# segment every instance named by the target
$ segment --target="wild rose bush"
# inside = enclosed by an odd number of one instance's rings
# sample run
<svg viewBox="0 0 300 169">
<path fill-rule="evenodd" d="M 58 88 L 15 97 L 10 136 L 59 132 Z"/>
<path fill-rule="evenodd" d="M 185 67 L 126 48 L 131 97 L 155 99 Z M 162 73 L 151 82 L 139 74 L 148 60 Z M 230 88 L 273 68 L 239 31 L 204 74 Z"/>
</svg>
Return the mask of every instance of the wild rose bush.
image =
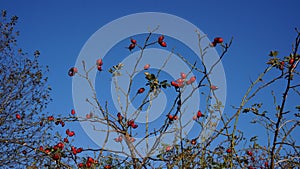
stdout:
<svg viewBox="0 0 300 169">
<path fill-rule="evenodd" d="M 232 40 L 224 41 L 222 37 L 217 37 L 211 42 L 203 46 L 199 45 L 202 59 L 206 57 L 206 51 L 215 48 L 220 52 L 220 57 L 210 68 L 203 62 L 192 62 L 180 54 L 180 47 L 170 51 L 170 56 L 163 60 L 164 65 L 168 63 L 170 57 L 177 57 L 189 66 L 190 72 L 184 72 L 178 70 L 178 79 L 171 79 L 161 76 L 164 66 L 157 70 L 151 69 L 151 64 L 139 65 L 145 50 L 151 47 L 164 48 L 172 46 L 172 42 L 168 42 L 168 38 L 163 35 L 154 33 L 158 28 L 151 31 L 146 35 L 144 41 L 139 41 L 134 37 L 128 38 L 128 49 L 119 49 L 131 52 L 140 52 L 136 62 L 131 65 L 126 65 L 122 63 L 114 63 L 115 66 L 109 68 L 105 67 L 106 62 L 105 58 L 99 57 L 93 67 L 86 67 L 86 62 L 82 61 L 81 67 L 71 67 L 67 73 L 71 78 L 84 78 L 93 92 L 94 98 L 86 98 L 88 103 L 94 103 L 97 111 L 87 110 L 85 116 L 79 115 L 75 109 L 71 108 L 68 116 L 46 115 L 42 113 L 46 107 L 50 98 L 45 76 L 41 67 L 38 62 L 39 51 L 35 52 L 33 60 L 29 58 L 22 51 L 17 49 L 14 27 L 18 17 L 7 19 L 6 11 L 3 11 L 1 21 L 1 41 L 0 45 L 1 59 L 1 86 L 0 90 L 1 100 L 1 143 L 0 148 L 5 154 L 0 158 L 1 164 L 4 168 L 15 167 L 39 168 L 43 167 L 52 168 L 193 168 L 292 168 L 299 167 L 299 145 L 293 133 L 299 132 L 299 116 L 300 105 L 289 106 L 289 99 L 299 99 L 299 79 L 298 65 L 300 58 L 298 51 L 300 40 L 300 34 L 297 28 L 295 41 L 289 54 L 281 54 L 277 51 L 272 51 L 266 55 L 267 68 L 252 82 L 241 101 L 240 105 L 233 106 L 230 111 L 222 113 L 224 105 L 219 100 L 215 93 L 221 87 L 211 83 L 210 75 L 215 67 L 222 59 L 226 59 L 226 55 L 232 44 Z M 113 104 L 99 99 L 95 87 L 91 81 L 90 76 L 91 70 L 109 74 L 116 87 L 116 93 L 123 96 L 127 105 L 137 102 L 137 109 L 133 115 L 125 110 L 118 112 L 110 110 L 108 105 Z M 102 147 L 89 148 L 74 144 L 73 140 L 77 140 L 78 133 L 71 128 L 66 128 L 64 124 L 80 122 L 100 123 L 105 125 L 106 139 Z M 171 93 L 173 99 L 172 104 L 168 104 L 166 114 L 160 118 L 160 124 L 153 129 L 146 120 L 144 125 L 136 122 L 136 118 L 141 115 L 142 111 L 151 107 L 154 100 L 163 92 Z M 182 124 L 182 116 L 188 114 L 198 133 L 190 134 L 178 134 L 176 142 L 168 144 L 160 144 L 161 137 L 169 132 L 171 128 L 178 133 L 182 132 L 186 124 Z M 239 119 L 246 115 L 252 117 L 248 125 L 258 124 L 266 131 L 265 142 L 260 141 L 257 136 L 249 136 L 239 129 Z M 184 112 L 188 101 L 197 90 L 202 90 L 206 100 L 205 105 L 194 112 Z M 145 133 L 140 142 L 147 142 L 149 137 L 155 136 L 155 144 L 149 145 L 147 155 L 143 155 L 135 149 L 138 143 L 135 137 L 140 133 Z M 118 77 L 128 76 L 130 82 L 125 91 L 120 89 L 118 85 Z M 109 150 L 105 145 L 109 142 L 120 144 L 128 149 L 129 153 L 122 149 L 118 151 Z M 143 72 L 142 86 L 134 86 L 134 76 L 139 72 Z M 201 132 L 208 126 L 213 128 L 213 133 L 206 139 L 201 136 Z M 219 123 L 214 122 L 206 123 L 215 113 L 220 115 Z M 274 100 L 274 105 L 264 105 L 264 99 Z M 200 44 L 205 35 L 195 32 Z M 134 66 L 133 72 L 124 71 L 125 66 Z M 181 95 L 190 88 L 188 98 Z M 118 136 L 112 139 L 108 135 L 116 132 Z M 266 90 L 272 90 L 269 95 L 262 94 Z M 281 91 L 278 91 L 278 86 L 284 86 Z M 211 100 L 217 100 L 215 104 L 211 105 Z M 143 71 L 137 68 L 143 66 Z M 155 149 L 159 154 L 154 154 Z"/>
</svg>

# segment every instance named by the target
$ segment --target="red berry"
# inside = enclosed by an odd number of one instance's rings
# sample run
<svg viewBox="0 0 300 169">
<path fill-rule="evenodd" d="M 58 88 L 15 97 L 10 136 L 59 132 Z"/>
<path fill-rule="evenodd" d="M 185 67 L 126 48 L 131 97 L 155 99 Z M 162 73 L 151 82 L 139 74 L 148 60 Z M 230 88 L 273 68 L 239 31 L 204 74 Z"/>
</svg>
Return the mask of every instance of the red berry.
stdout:
<svg viewBox="0 0 300 169">
<path fill-rule="evenodd" d="M 210 86 L 211 90 L 217 90 L 219 88 L 216 86 L 212 85 Z"/>
<path fill-rule="evenodd" d="M 74 109 L 72 109 L 71 112 L 72 115 L 76 115 L 74 114 L 76 113 Z"/>
<path fill-rule="evenodd" d="M 191 81 L 189 79 L 187 82 L 186 80 L 186 85 L 190 85 L 191 83 Z"/>
<path fill-rule="evenodd" d="M 173 116 L 173 120 L 178 120 L 178 116 Z"/>
<path fill-rule="evenodd" d="M 83 148 L 79 148 L 75 151 L 78 153 L 81 153 L 83 150 Z"/>
<path fill-rule="evenodd" d="M 167 116 L 170 121 L 174 120 L 173 119 L 173 115 L 170 114 Z"/>
<path fill-rule="evenodd" d="M 189 82 L 190 84 L 196 81 L 196 77 L 194 76 L 192 76 L 189 80 Z"/>
<path fill-rule="evenodd" d="M 223 43 L 223 39 L 220 37 L 216 37 L 215 39 L 214 37 L 214 42 L 219 43 Z"/>
<path fill-rule="evenodd" d="M 204 116 L 200 110 L 197 112 L 197 117 L 200 118 L 198 117 L 203 117 Z"/>
<path fill-rule="evenodd" d="M 64 144 L 61 142 L 60 142 L 56 145 L 61 149 L 63 149 L 64 148 Z"/>
<path fill-rule="evenodd" d="M 140 94 L 144 92 L 145 90 L 145 88 L 140 88 L 137 93 Z"/>
<path fill-rule="evenodd" d="M 21 115 L 20 114 L 16 114 L 16 117 L 19 121 L 21 119 Z"/>
<path fill-rule="evenodd" d="M 166 149 L 167 152 L 171 150 L 173 148 L 171 146 L 167 146 Z"/>
<path fill-rule="evenodd" d="M 73 67 L 69 69 L 68 74 L 70 76 L 74 76 L 78 71 L 78 69 L 74 67 Z"/>
<path fill-rule="evenodd" d="M 54 117 L 52 116 L 48 116 L 48 121 L 54 121 Z"/>
<path fill-rule="evenodd" d="M 289 64 L 293 64 L 294 63 L 294 59 L 292 57 L 289 61 Z"/>
<path fill-rule="evenodd" d="M 90 114 L 86 114 L 86 118 L 89 119 L 91 118 Z"/>
<path fill-rule="evenodd" d="M 39 149 L 41 151 L 45 150 L 44 149 L 43 146 L 40 146 Z"/>
<path fill-rule="evenodd" d="M 128 48 L 129 50 L 130 51 L 134 49 L 136 45 L 134 44 L 130 44 Z"/>
<path fill-rule="evenodd" d="M 187 75 L 185 73 L 181 72 L 180 75 L 182 79 L 186 79 Z"/>
<path fill-rule="evenodd" d="M 88 157 L 87 162 L 92 163 L 94 163 L 94 159 L 90 157 Z"/>
<path fill-rule="evenodd" d="M 285 62 L 283 60 L 280 64 L 279 69 L 282 70 L 284 69 Z"/>
<path fill-rule="evenodd" d="M 185 82 L 184 81 L 184 79 L 182 78 L 180 78 L 176 80 L 176 82 L 181 83 Z"/>
<path fill-rule="evenodd" d="M 78 70 L 75 66 L 73 69 L 74 73 L 78 73 Z"/>
<path fill-rule="evenodd" d="M 158 42 L 158 43 L 162 43 L 164 39 L 164 36 L 162 34 L 160 37 L 159 35 Z"/>
<path fill-rule="evenodd" d="M 120 138 L 114 138 L 115 142 L 120 142 L 119 139 Z"/>
<path fill-rule="evenodd" d="M 59 160 L 61 156 L 60 155 L 59 153 L 56 153 L 51 157 L 55 160 Z"/>
<path fill-rule="evenodd" d="M 135 138 L 131 137 L 130 137 L 129 141 L 132 142 L 136 141 L 135 140 Z"/>
<path fill-rule="evenodd" d="M 197 143 L 195 139 L 193 139 L 192 141 L 191 139 L 191 144 L 194 145 Z"/>
<path fill-rule="evenodd" d="M 69 143 L 68 138 L 64 138 L 64 142 L 67 143 Z"/>
<path fill-rule="evenodd" d="M 167 43 L 163 41 L 164 42 L 158 43 L 163 47 L 167 47 Z"/>
<path fill-rule="evenodd" d="M 68 134 L 69 136 L 70 131 L 68 128 L 66 131 L 67 136 Z"/>
<path fill-rule="evenodd" d="M 135 39 L 131 39 L 131 43 L 134 44 L 138 43 L 137 42 Z"/>
<path fill-rule="evenodd" d="M 68 136 L 71 137 L 75 135 L 75 133 L 76 132 L 72 131 L 70 132 L 69 132 Z"/>
<path fill-rule="evenodd" d="M 88 162 L 86 163 L 86 167 L 89 167 L 87 168 L 91 167 L 92 163 Z"/>
<path fill-rule="evenodd" d="M 231 153 L 232 151 L 229 147 L 226 151 L 227 153 Z"/>
<path fill-rule="evenodd" d="M 146 64 L 144 67 L 144 70 L 148 70 L 150 68 L 150 64 Z"/>
<path fill-rule="evenodd" d="M 133 120 L 129 120 L 127 123 L 127 125 L 132 127 L 134 125 L 134 121 Z"/>
<path fill-rule="evenodd" d="M 56 144 L 55 146 L 53 146 L 54 151 L 55 151 L 59 148 Z"/>
<path fill-rule="evenodd" d="M 72 152 L 75 156 L 77 153 L 76 148 L 75 150 L 72 150 Z"/>
<path fill-rule="evenodd" d="M 254 155 L 253 154 L 251 151 L 247 151 L 246 154 L 250 156 Z"/>
<path fill-rule="evenodd" d="M 122 142 L 123 138 L 121 135 L 118 137 L 118 141 L 121 142 Z"/>
<path fill-rule="evenodd" d="M 139 126 L 137 124 L 133 124 L 132 127 L 134 129 L 135 129 Z"/>
<path fill-rule="evenodd" d="M 54 121 L 54 117 L 53 116 L 49 116 L 48 119 L 48 121 Z"/>
<path fill-rule="evenodd" d="M 173 81 L 172 80 L 171 85 L 175 87 L 179 87 L 178 83 L 177 83 Z"/>
<path fill-rule="evenodd" d="M 48 147 L 45 151 L 46 154 L 49 154 L 51 152 L 49 148 Z"/>
<path fill-rule="evenodd" d="M 103 63 L 102 59 L 98 59 L 96 62 L 97 67 L 98 66 L 102 66 L 103 64 Z"/>
<path fill-rule="evenodd" d="M 78 166 L 80 168 L 82 168 L 84 166 L 83 163 L 79 163 Z"/>
</svg>

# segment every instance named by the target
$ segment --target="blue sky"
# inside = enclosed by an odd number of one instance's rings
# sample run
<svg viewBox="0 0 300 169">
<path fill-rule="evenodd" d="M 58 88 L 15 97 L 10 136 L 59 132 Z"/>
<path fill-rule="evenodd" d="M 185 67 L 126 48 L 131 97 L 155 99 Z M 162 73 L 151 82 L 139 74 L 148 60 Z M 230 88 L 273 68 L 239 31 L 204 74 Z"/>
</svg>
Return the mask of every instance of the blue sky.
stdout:
<svg viewBox="0 0 300 169">
<path fill-rule="evenodd" d="M 46 1 L 31 0 L 23 1 L 21 0 L 9 1 L 0 0 L 0 9 L 7 9 L 9 15 L 16 15 L 20 17 L 18 27 L 21 32 L 21 36 L 19 39 L 19 45 L 28 51 L 33 51 L 37 49 L 41 51 L 41 64 L 50 66 L 49 79 L 49 83 L 53 89 L 52 95 L 53 101 L 50 105 L 47 111 L 58 113 L 68 114 L 73 106 L 72 97 L 72 81 L 67 75 L 67 70 L 74 65 L 77 57 L 83 45 L 92 34 L 107 23 L 123 16 L 140 12 L 160 12 L 172 14 L 187 20 L 198 27 L 212 39 L 216 36 L 222 36 L 226 41 L 234 36 L 234 42 L 228 54 L 223 61 L 223 65 L 225 70 L 227 81 L 227 106 L 234 105 L 238 105 L 249 84 L 249 79 L 254 79 L 266 66 L 267 57 L 269 50 L 278 50 L 280 55 L 288 55 L 291 49 L 291 45 L 296 34 L 293 29 L 296 27 L 300 28 L 300 17 L 299 8 L 300 2 L 296 0 L 285 1 L 275 0 L 258 1 L 260 0 L 244 1 L 237 0 L 233 1 L 198 1 L 194 0 L 180 1 L 176 0 L 170 1 L 161 1 L 157 0 L 147 1 L 139 1 L 135 0 L 127 1 L 116 0 L 106 1 L 82 1 L 76 0 L 60 1 L 56 0 Z"/>
</svg>

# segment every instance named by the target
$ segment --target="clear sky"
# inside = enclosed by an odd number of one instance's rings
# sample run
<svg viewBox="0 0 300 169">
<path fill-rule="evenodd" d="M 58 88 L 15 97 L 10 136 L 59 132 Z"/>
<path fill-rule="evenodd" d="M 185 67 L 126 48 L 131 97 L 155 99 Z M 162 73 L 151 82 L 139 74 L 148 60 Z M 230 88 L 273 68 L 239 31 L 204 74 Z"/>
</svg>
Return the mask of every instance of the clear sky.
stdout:
<svg viewBox="0 0 300 169">
<path fill-rule="evenodd" d="M 294 28 L 296 27 L 300 28 L 300 13 L 299 11 L 300 1 L 296 0 L 283 1 L 281 0 L 267 0 L 263 1 L 259 0 L 243 1 L 239 0 L 225 1 L 176 0 L 170 1 L 153 0 L 149 1 L 132 0 L 128 1 L 116 0 L 105 1 L 95 0 L 86 1 L 72 0 L 63 1 L 59 0 L 44 1 L 34 0 L 16 0 L 12 1 L 4 0 L 0 0 L 0 9 L 6 9 L 9 15 L 16 15 L 20 17 L 18 27 L 21 32 L 21 38 L 19 38 L 19 46 L 32 52 L 36 49 L 40 50 L 41 54 L 41 64 L 50 66 L 49 79 L 49 84 L 53 87 L 52 95 L 53 101 L 50 105 L 47 111 L 58 113 L 68 114 L 73 106 L 72 97 L 72 81 L 67 75 L 67 70 L 74 65 L 77 57 L 83 45 L 92 34 L 107 23 L 123 16 L 140 12 L 162 12 L 172 14 L 187 20 L 198 27 L 212 39 L 216 36 L 221 36 L 226 41 L 234 36 L 234 42 L 223 62 L 227 80 L 227 102 L 226 106 L 234 105 L 238 105 L 243 95 L 250 83 L 250 79 L 254 79 L 266 66 L 267 56 L 270 50 L 278 50 L 280 55 L 288 55 L 291 49 L 291 45 L 296 35 Z"/>
</svg>

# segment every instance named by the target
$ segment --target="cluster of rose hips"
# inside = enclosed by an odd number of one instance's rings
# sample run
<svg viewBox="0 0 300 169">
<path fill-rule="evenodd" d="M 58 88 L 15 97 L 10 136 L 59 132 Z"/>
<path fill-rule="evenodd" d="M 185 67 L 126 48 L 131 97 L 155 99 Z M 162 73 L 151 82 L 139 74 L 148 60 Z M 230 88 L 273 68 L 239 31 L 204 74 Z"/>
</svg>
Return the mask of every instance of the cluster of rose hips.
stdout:
<svg viewBox="0 0 300 169">
<path fill-rule="evenodd" d="M 131 39 L 131 43 L 128 48 L 129 50 L 130 51 L 134 49 L 137 44 L 137 41 L 135 39 Z"/>
<path fill-rule="evenodd" d="M 66 131 L 66 134 L 70 137 L 74 136 L 75 134 L 75 132 L 74 131 L 70 131 L 68 128 Z"/>
<path fill-rule="evenodd" d="M 75 67 L 73 67 L 69 69 L 68 74 L 68 75 L 72 77 L 73 76 L 77 73 L 78 73 L 78 69 Z"/>
<path fill-rule="evenodd" d="M 210 45 L 212 46 L 210 47 L 214 47 L 218 44 L 223 43 L 223 38 L 219 37 L 214 38 L 214 39 L 213 43 L 212 41 Z"/>
<path fill-rule="evenodd" d="M 196 120 L 201 117 L 204 117 L 204 115 L 199 109 L 197 113 L 197 114 L 193 116 L 193 120 Z"/>
<path fill-rule="evenodd" d="M 189 85 L 196 81 L 196 77 L 194 76 L 192 76 L 189 80 L 185 79 L 187 78 L 187 75 L 185 73 L 181 72 L 180 75 L 181 77 L 175 81 L 173 81 L 172 80 L 171 85 L 177 88 L 181 88 L 185 86 L 185 85 Z"/>
<path fill-rule="evenodd" d="M 78 153 L 81 153 L 83 150 L 83 148 L 79 147 L 81 148 L 77 148 L 73 146 L 71 148 L 72 153 L 75 155 Z"/>
<path fill-rule="evenodd" d="M 122 142 L 123 138 L 121 135 L 116 138 L 114 138 L 115 142 Z"/>
<path fill-rule="evenodd" d="M 103 61 L 101 58 L 97 60 L 96 63 L 96 64 L 98 71 L 102 71 L 103 70 L 102 65 L 103 67 Z M 74 76 L 77 72 L 78 74 L 78 69 L 75 67 L 73 67 L 69 69 L 68 74 L 70 77 Z"/>
<path fill-rule="evenodd" d="M 127 122 L 127 126 L 132 128 L 135 129 L 139 126 L 136 124 L 135 124 L 134 120 L 128 120 Z M 124 119 L 120 112 L 118 112 L 117 115 L 118 122 L 122 125 L 123 124 L 122 120 Z M 119 135 L 121 136 L 119 136 L 116 138 L 114 138 L 115 142 L 122 142 L 123 138 L 123 136 Z M 130 142 L 134 142 L 136 140 L 132 137 L 128 138 Z"/>
<path fill-rule="evenodd" d="M 278 51 L 271 51 L 269 55 L 269 56 L 273 57 L 267 62 L 267 64 L 272 65 L 273 65 L 277 68 L 283 71 L 285 66 L 286 66 L 285 64 L 287 63 L 287 67 L 291 68 L 289 69 L 294 69 L 296 66 L 296 60 L 297 62 L 300 58 L 300 56 L 298 53 L 297 55 L 291 54 L 288 56 L 284 57 L 284 58 L 281 62 L 280 59 L 276 57 L 278 55 Z"/>
<path fill-rule="evenodd" d="M 79 163 L 78 166 L 80 168 L 90 168 L 94 165 L 97 165 L 98 163 L 98 161 L 93 159 L 92 157 L 88 157 L 85 163 Z"/>
<path fill-rule="evenodd" d="M 129 120 L 127 123 L 128 127 L 130 127 L 134 129 L 135 129 L 139 126 L 136 124 L 135 124 L 134 120 Z"/>
<path fill-rule="evenodd" d="M 167 116 L 170 121 L 177 120 L 178 120 L 178 116 L 174 115 L 174 116 L 170 114 L 167 115 Z"/>
<path fill-rule="evenodd" d="M 123 140 L 123 136 L 119 135 L 121 136 L 119 136 L 116 138 L 114 138 L 114 141 L 117 142 L 122 142 Z M 134 137 L 130 137 L 129 140 L 130 142 L 134 142 L 135 140 L 135 138 Z"/>
<path fill-rule="evenodd" d="M 51 158 L 55 160 L 59 160 L 62 156 L 62 150 L 63 150 L 65 145 L 63 144 L 65 143 L 60 142 L 55 145 L 50 147 L 47 147 L 45 150 L 43 146 L 41 146 L 39 147 L 39 151 L 43 152 L 50 156 L 51 156 Z"/>
<path fill-rule="evenodd" d="M 65 122 L 61 119 L 59 118 L 55 119 L 54 116 L 48 116 L 47 118 L 48 122 L 49 120 L 50 122 L 55 121 L 55 124 L 58 125 L 60 124 L 63 128 L 65 126 Z M 41 121 L 40 125 L 42 126 L 43 123 Z"/>
<path fill-rule="evenodd" d="M 255 162 L 255 159 L 253 155 L 253 152 L 248 150 L 247 152 L 246 150 L 246 155 L 248 155 L 251 159 L 251 161 Z M 266 160 L 263 164 L 264 165 L 260 167 L 262 168 L 268 168 L 269 166 L 268 160 L 267 162 Z M 231 152 L 232 154 L 232 149 L 230 148 L 229 147 L 226 151 L 226 153 L 230 154 Z M 246 167 L 249 169 L 255 169 L 255 167 L 254 167 L 250 165 L 251 166 Z"/>
<path fill-rule="evenodd" d="M 288 62 L 292 69 L 295 68 L 296 65 L 295 62 L 300 59 L 300 55 L 295 55 L 297 56 L 290 55 Z M 282 67 L 285 67 L 284 66 L 280 67 L 281 68 L 282 68 L 281 70 L 283 70 L 283 69 Z M 283 64 L 284 64 L 283 60 L 281 63 L 283 62 Z"/>
<path fill-rule="evenodd" d="M 47 119 L 49 121 L 54 121 L 54 117 L 52 116 L 48 116 Z"/>
<path fill-rule="evenodd" d="M 61 125 L 63 128 L 65 126 L 65 122 L 63 120 L 59 119 L 58 118 L 55 122 L 56 125 L 62 124 Z"/>
<path fill-rule="evenodd" d="M 135 129 L 139 126 L 136 124 L 135 124 L 134 120 L 128 120 L 127 122 L 127 126 L 132 128 Z M 119 111 L 117 114 L 117 116 L 119 123 L 121 123 L 123 119 L 123 117 Z"/>
<path fill-rule="evenodd" d="M 164 40 L 164 36 L 163 35 L 159 36 L 159 37 L 157 42 L 161 45 L 159 46 L 166 47 L 167 47 L 167 44 Z"/>
</svg>

